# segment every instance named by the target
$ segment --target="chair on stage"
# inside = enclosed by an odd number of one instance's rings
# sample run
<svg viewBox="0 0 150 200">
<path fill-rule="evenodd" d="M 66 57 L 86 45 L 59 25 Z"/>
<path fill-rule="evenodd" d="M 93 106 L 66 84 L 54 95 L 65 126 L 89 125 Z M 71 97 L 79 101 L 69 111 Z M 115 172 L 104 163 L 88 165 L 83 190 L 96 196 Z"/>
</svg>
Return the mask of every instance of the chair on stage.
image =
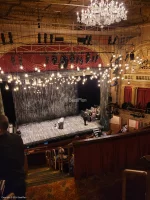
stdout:
<svg viewBox="0 0 150 200">
<path fill-rule="evenodd" d="M 58 122 L 58 129 L 63 129 L 64 127 L 64 118 L 63 117 L 59 119 Z"/>
</svg>

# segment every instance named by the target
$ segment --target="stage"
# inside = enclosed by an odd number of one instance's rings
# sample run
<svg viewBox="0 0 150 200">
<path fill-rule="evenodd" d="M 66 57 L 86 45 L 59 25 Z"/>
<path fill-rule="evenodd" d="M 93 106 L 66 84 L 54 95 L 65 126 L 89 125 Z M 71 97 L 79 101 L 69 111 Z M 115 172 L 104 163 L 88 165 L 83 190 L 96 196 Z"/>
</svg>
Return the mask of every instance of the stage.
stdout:
<svg viewBox="0 0 150 200">
<path fill-rule="evenodd" d="M 48 142 L 53 141 L 57 139 L 62 139 L 85 133 L 92 133 L 92 130 L 95 128 L 100 127 L 99 120 L 91 122 L 87 122 L 88 125 L 86 127 L 84 124 L 83 118 L 80 116 L 72 116 L 70 117 L 66 117 L 64 123 L 64 129 L 59 129 L 54 125 L 57 124 L 57 123 L 59 119 L 48 121 L 34 123 L 24 124 L 26 125 L 21 125 L 19 128 L 21 132 L 21 136 L 25 145 L 30 145 L 48 141 Z"/>
</svg>

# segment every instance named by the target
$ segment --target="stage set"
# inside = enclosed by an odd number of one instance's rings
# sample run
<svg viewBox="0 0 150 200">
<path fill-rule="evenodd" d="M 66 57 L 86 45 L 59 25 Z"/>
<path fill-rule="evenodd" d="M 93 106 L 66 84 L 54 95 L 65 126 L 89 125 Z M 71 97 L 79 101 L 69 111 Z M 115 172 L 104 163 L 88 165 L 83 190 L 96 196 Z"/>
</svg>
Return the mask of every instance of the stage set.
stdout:
<svg viewBox="0 0 150 200">
<path fill-rule="evenodd" d="M 59 84 L 59 89 L 53 84 L 49 84 L 45 87 L 38 86 L 37 88 L 24 89 L 24 86 L 20 86 L 19 91 L 17 92 L 13 91 L 13 98 L 16 118 L 17 126 L 21 132 L 21 136 L 25 145 L 30 146 L 43 143 L 47 143 L 51 141 L 61 140 L 66 138 L 73 137 L 76 135 L 93 133 L 93 129 L 103 126 L 105 128 L 102 130 L 106 130 L 109 124 L 109 120 L 108 116 L 106 112 L 106 107 L 108 103 L 108 92 L 109 88 L 106 80 L 101 83 L 101 87 L 98 87 L 96 79 L 91 80 L 89 74 L 87 76 L 81 79 L 88 79 L 84 85 L 83 80 L 78 82 L 77 84 L 68 84 L 67 80 L 63 84 Z M 88 121 L 86 126 L 84 123 L 83 117 L 81 117 L 81 110 L 90 111 L 91 116 L 91 120 L 87 119 Z M 58 120 L 64 116 L 64 125 L 63 129 L 57 129 Z M 98 118 L 98 110 L 93 110 L 99 108 L 101 113 Z M 95 115 L 94 120 L 93 118 L 93 114 Z M 70 74 L 68 71 L 68 76 Z M 54 75 L 57 77 L 57 74 Z"/>
<path fill-rule="evenodd" d="M 21 125 L 19 128 L 21 132 L 21 136 L 25 145 L 30 145 L 38 143 L 43 142 L 53 141 L 57 139 L 64 139 L 73 136 L 77 135 L 80 136 L 80 134 L 87 133 L 92 133 L 93 129 L 100 127 L 99 120 L 94 121 L 90 122 L 87 122 L 88 126 L 87 124 L 85 127 L 83 119 L 81 116 L 69 116 L 71 117 L 66 117 L 64 120 L 64 128 L 62 129 L 58 129 L 57 125 L 58 119 L 37 123 L 30 123 L 25 125 Z"/>
</svg>

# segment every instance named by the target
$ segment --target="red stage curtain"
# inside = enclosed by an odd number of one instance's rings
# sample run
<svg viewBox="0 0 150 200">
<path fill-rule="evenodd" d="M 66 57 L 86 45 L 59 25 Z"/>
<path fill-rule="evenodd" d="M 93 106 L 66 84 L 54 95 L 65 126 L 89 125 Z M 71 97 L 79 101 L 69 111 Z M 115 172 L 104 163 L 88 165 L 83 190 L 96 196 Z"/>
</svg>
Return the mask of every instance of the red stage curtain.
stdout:
<svg viewBox="0 0 150 200">
<path fill-rule="evenodd" d="M 137 105 L 139 105 L 139 108 L 145 109 L 147 105 L 148 102 L 150 102 L 150 88 L 138 88 L 137 95 Z"/>
<path fill-rule="evenodd" d="M 131 103 L 132 97 L 132 87 L 128 86 L 127 85 L 124 89 L 124 102 L 130 103 L 129 102 Z"/>
</svg>

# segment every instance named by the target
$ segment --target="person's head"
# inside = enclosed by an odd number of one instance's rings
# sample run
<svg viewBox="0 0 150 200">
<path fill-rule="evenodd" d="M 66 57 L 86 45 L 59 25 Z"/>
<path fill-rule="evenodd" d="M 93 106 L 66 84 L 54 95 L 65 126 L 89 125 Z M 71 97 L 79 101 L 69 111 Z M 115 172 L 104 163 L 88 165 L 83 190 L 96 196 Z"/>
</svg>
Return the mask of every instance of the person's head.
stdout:
<svg viewBox="0 0 150 200">
<path fill-rule="evenodd" d="M 7 131 L 9 124 L 8 118 L 4 115 L 0 115 L 0 134 L 1 134 Z"/>
</svg>

